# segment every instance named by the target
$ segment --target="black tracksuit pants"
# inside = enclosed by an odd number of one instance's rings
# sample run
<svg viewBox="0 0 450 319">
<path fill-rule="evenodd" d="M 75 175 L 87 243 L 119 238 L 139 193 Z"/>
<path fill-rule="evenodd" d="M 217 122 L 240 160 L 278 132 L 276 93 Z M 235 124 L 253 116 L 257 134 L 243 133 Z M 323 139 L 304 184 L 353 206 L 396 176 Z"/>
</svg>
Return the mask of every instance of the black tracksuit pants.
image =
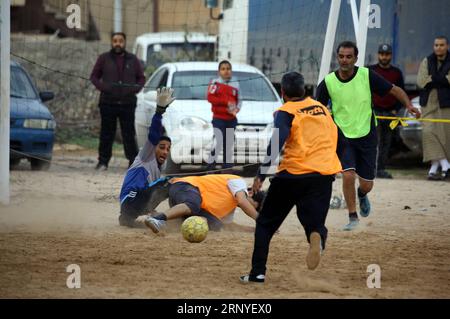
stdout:
<svg viewBox="0 0 450 319">
<path fill-rule="evenodd" d="M 389 154 L 393 137 L 394 130 L 390 129 L 390 121 L 380 120 L 377 125 L 378 147 L 377 170 L 380 171 L 385 170 L 385 165 L 389 158 Z M 377 116 L 395 116 L 391 112 L 385 111 L 375 111 Z"/>
<path fill-rule="evenodd" d="M 130 163 L 134 160 L 138 153 L 138 148 L 136 140 L 136 136 L 134 123 L 135 119 L 135 105 L 100 105 L 101 123 L 101 127 L 99 149 L 99 162 L 107 166 L 112 156 L 112 148 L 116 132 L 117 123 L 117 119 L 119 119 L 125 154 Z"/>
<path fill-rule="evenodd" d="M 325 226 L 325 222 L 329 207 L 332 191 L 332 184 L 334 180 L 334 176 L 307 176 L 298 178 L 289 178 L 275 177 L 272 181 L 261 211 L 256 221 L 255 239 L 252 260 L 252 266 L 251 275 L 256 275 L 265 274 L 270 242 L 274 234 L 278 229 L 293 207 L 296 206 L 297 214 L 298 218 L 304 229 L 308 242 L 311 232 L 317 232 L 321 235 L 322 241 L 322 247 L 325 248 L 325 243 L 327 236 L 327 229 Z"/>
</svg>

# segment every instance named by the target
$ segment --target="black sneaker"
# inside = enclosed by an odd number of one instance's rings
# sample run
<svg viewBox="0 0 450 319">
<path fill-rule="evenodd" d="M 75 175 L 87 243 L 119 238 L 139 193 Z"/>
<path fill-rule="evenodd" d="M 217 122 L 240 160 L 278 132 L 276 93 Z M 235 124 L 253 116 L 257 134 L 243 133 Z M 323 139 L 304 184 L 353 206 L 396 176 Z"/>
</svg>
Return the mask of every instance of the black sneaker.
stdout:
<svg viewBox="0 0 450 319">
<path fill-rule="evenodd" d="M 101 164 L 100 162 L 96 165 L 95 170 L 101 171 L 105 171 L 109 168 L 108 167 L 106 164 L 102 163 Z"/>
<path fill-rule="evenodd" d="M 256 276 L 252 275 L 248 274 L 250 275 L 244 275 L 239 278 L 241 283 L 246 284 L 250 283 L 251 282 L 260 283 L 264 283 L 265 279 L 265 275 L 261 274 Z"/>
</svg>

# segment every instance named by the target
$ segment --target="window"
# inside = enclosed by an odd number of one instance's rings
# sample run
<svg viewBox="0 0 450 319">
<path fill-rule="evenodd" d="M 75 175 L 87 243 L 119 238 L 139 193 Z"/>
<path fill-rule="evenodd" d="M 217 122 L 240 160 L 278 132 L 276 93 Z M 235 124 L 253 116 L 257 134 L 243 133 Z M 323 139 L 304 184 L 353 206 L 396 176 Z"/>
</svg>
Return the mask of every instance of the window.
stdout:
<svg viewBox="0 0 450 319">
<path fill-rule="evenodd" d="M 207 88 L 211 80 L 217 78 L 217 71 L 185 71 L 174 73 L 172 84 L 172 88 L 174 88 L 174 94 L 177 99 L 181 100 L 185 99 L 206 100 Z M 233 72 L 233 79 L 239 82 L 239 93 L 242 100 L 253 101 L 278 101 L 271 87 L 264 76 L 255 73 L 239 72 Z"/>
<path fill-rule="evenodd" d="M 34 87 L 26 73 L 22 69 L 18 67 L 11 67 L 11 75 L 10 92 L 10 96 L 18 98 L 37 99 L 37 93 Z"/>
<path fill-rule="evenodd" d="M 233 0 L 224 0 L 223 3 L 223 10 L 225 10 L 229 9 L 233 7 Z"/>
<path fill-rule="evenodd" d="M 183 43 L 177 43 L 155 44 L 148 46 L 146 63 L 156 68 L 168 62 L 197 61 L 213 61 L 214 57 L 215 43 L 197 43 L 185 42 Z"/>
<path fill-rule="evenodd" d="M 146 84 L 144 89 L 144 93 L 146 93 L 150 91 L 154 91 L 163 86 L 167 86 L 168 73 L 168 69 L 162 69 L 153 75 Z"/>
</svg>

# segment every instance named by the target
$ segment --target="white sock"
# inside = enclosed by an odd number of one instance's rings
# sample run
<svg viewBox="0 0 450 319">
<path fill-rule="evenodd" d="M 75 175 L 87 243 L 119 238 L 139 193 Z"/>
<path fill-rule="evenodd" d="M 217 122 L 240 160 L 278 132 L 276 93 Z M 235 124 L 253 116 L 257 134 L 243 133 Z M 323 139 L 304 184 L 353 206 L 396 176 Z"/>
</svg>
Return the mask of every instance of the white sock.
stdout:
<svg viewBox="0 0 450 319">
<path fill-rule="evenodd" d="M 429 174 L 436 174 L 439 166 L 439 161 L 432 161 L 432 165 L 430 169 Z"/>
<path fill-rule="evenodd" d="M 443 159 L 438 162 L 440 163 L 442 170 L 442 172 L 446 172 L 450 168 L 450 164 L 447 159 Z"/>
</svg>

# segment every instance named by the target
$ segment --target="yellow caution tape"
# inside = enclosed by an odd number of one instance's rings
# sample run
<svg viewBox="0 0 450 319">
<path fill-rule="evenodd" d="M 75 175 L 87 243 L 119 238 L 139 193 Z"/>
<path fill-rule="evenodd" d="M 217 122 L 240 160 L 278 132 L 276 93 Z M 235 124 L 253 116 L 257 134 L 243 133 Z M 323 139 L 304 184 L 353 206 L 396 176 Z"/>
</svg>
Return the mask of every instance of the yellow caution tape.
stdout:
<svg viewBox="0 0 450 319">
<path fill-rule="evenodd" d="M 399 124 L 403 126 L 404 127 L 408 126 L 408 123 L 406 121 L 430 122 L 437 123 L 446 123 L 450 124 L 450 119 L 426 119 L 418 118 L 420 119 L 412 118 L 388 116 L 376 116 L 377 119 L 382 120 L 391 120 L 390 127 L 392 130 L 396 128 Z"/>
</svg>

